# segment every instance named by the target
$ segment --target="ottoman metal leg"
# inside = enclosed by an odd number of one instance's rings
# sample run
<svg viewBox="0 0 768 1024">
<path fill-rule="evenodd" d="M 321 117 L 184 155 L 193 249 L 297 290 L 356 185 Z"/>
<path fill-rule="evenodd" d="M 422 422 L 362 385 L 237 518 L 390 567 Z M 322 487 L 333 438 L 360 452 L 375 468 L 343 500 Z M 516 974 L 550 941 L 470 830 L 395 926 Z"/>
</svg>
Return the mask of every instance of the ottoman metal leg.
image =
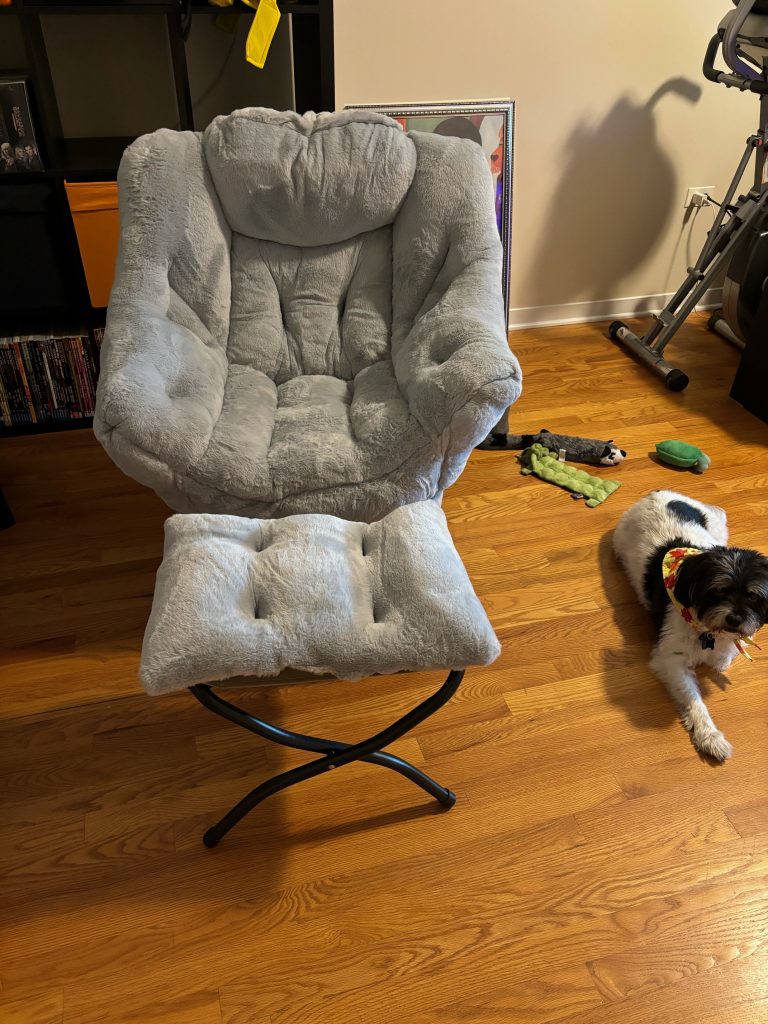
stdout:
<svg viewBox="0 0 768 1024">
<path fill-rule="evenodd" d="M 436 692 L 392 724 L 370 738 L 355 744 L 348 744 L 284 730 L 264 721 L 223 699 L 207 685 L 200 684 L 190 687 L 192 694 L 206 707 L 229 721 L 272 741 L 289 747 L 324 753 L 323 757 L 277 775 L 256 787 L 240 801 L 215 825 L 204 834 L 203 843 L 211 848 L 255 806 L 270 795 L 297 783 L 353 761 L 362 761 L 387 767 L 408 778 L 438 800 L 446 808 L 452 807 L 456 800 L 455 794 L 438 783 L 409 762 L 381 750 L 437 711 L 454 695 L 464 675 L 464 671 L 452 670 L 443 684 Z"/>
</svg>

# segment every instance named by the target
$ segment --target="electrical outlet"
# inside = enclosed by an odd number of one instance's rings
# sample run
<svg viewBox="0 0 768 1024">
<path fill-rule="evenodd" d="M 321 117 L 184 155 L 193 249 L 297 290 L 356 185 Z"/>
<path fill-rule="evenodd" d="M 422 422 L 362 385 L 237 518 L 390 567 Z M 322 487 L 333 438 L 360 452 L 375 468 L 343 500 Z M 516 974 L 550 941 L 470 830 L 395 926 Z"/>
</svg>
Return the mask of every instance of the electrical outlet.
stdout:
<svg viewBox="0 0 768 1024">
<path fill-rule="evenodd" d="M 689 187 L 686 194 L 684 205 L 684 209 L 694 208 L 698 208 L 711 205 L 707 197 L 707 193 L 711 194 L 714 190 L 716 186 L 697 186 L 695 187 Z"/>
</svg>

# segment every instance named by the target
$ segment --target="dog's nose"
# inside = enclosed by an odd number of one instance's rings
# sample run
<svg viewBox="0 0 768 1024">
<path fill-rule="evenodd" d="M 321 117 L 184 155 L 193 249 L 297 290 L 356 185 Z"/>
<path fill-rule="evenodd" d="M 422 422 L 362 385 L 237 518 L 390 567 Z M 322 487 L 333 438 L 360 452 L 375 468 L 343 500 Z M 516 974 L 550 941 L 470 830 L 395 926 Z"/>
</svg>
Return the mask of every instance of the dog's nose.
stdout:
<svg viewBox="0 0 768 1024">
<path fill-rule="evenodd" d="M 742 616 L 738 614 L 734 613 L 729 613 L 725 618 L 726 625 L 731 628 L 737 628 L 742 625 L 743 620 Z"/>
</svg>

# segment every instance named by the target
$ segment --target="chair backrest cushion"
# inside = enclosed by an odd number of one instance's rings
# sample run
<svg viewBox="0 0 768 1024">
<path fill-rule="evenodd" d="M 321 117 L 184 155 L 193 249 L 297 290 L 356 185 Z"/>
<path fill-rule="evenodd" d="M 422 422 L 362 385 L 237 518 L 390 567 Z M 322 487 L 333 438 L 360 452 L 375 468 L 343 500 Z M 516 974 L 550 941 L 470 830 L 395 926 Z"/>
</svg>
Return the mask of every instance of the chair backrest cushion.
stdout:
<svg viewBox="0 0 768 1024">
<path fill-rule="evenodd" d="M 278 385 L 303 374 L 325 374 L 344 380 L 352 380 L 362 369 L 389 356 L 392 315 L 392 227 L 386 226 L 330 246 L 295 247 L 251 238 L 237 233 L 233 235 L 231 253 L 232 302 L 227 356 L 230 362 L 246 365 L 264 373 Z"/>
<path fill-rule="evenodd" d="M 215 119 L 203 134 L 203 149 L 219 198 L 232 230 L 252 238 L 302 247 L 333 244 L 392 223 L 412 181 L 416 167 L 415 145 L 393 120 L 373 112 L 353 111 L 302 115 L 250 107 Z"/>
</svg>

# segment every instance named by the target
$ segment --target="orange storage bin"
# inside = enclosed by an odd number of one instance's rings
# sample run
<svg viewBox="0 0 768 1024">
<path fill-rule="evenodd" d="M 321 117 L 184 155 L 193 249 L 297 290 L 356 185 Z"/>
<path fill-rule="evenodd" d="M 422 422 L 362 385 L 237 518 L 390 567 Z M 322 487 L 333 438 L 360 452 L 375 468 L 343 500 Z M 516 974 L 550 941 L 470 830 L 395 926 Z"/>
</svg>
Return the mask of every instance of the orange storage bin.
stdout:
<svg viewBox="0 0 768 1024">
<path fill-rule="evenodd" d="M 103 307 L 107 305 L 113 280 L 119 237 L 118 195 L 116 182 L 64 182 L 76 231 L 91 302 L 94 307 Z"/>
</svg>

